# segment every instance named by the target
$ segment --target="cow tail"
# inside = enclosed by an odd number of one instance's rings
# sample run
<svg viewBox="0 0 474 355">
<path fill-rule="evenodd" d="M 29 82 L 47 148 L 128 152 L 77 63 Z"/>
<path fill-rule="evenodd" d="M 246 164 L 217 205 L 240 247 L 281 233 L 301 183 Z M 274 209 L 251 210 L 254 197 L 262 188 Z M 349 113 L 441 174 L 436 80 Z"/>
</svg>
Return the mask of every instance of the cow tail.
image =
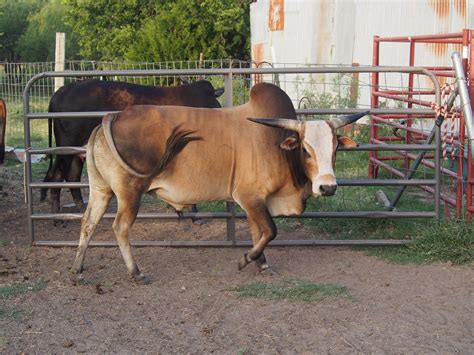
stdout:
<svg viewBox="0 0 474 355">
<path fill-rule="evenodd" d="M 108 114 L 103 118 L 102 123 L 103 129 L 106 141 L 112 154 L 116 161 L 118 161 L 122 168 L 126 170 L 130 174 L 136 177 L 142 178 L 146 178 L 150 177 L 153 173 L 147 174 L 143 174 L 137 171 L 127 164 L 120 155 L 116 147 L 112 134 L 112 125 L 113 121 L 117 118 L 117 114 Z"/>
<path fill-rule="evenodd" d="M 87 146 L 86 157 L 87 170 L 89 174 L 89 180 L 91 180 L 90 177 L 92 172 L 96 174 L 99 174 L 97 167 L 95 163 L 94 152 L 94 147 L 95 143 L 96 135 L 98 131 L 101 127 L 101 125 L 97 125 L 99 126 L 95 127 L 90 136 L 88 140 Z"/>
<path fill-rule="evenodd" d="M 53 131 L 52 124 L 52 119 L 50 118 L 48 118 L 48 147 L 51 148 L 52 146 L 52 129 Z M 48 170 L 52 169 L 53 161 L 53 155 L 51 154 L 49 154 L 49 166 Z"/>
</svg>

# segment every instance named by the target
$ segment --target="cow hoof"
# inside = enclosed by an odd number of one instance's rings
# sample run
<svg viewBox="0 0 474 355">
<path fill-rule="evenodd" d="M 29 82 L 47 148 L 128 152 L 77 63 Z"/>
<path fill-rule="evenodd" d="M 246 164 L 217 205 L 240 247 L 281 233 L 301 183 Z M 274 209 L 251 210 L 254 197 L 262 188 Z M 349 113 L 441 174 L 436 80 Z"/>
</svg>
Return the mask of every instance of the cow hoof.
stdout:
<svg viewBox="0 0 474 355">
<path fill-rule="evenodd" d="M 194 225 L 201 226 L 207 224 L 207 221 L 203 219 L 193 219 L 192 221 Z"/>
<path fill-rule="evenodd" d="M 248 255 L 246 252 L 239 261 L 238 264 L 238 269 L 239 271 L 246 267 L 251 261 L 248 260 Z"/>
<path fill-rule="evenodd" d="M 82 280 L 83 282 L 83 275 L 82 273 L 74 272 L 76 271 L 71 271 L 69 275 L 69 279 L 71 282 L 73 286 L 77 286 Z"/>
<path fill-rule="evenodd" d="M 277 276 L 278 274 L 267 264 L 263 264 L 259 266 L 259 270 L 262 275 L 269 276 Z"/>
<path fill-rule="evenodd" d="M 54 220 L 53 223 L 54 227 L 60 227 L 64 228 L 67 227 L 67 221 L 59 220 Z"/>
<path fill-rule="evenodd" d="M 132 278 L 134 283 L 135 283 L 138 285 L 145 285 L 150 284 L 150 281 L 148 277 L 146 277 L 143 273 L 139 273 L 141 274 L 135 275 Z"/>
</svg>

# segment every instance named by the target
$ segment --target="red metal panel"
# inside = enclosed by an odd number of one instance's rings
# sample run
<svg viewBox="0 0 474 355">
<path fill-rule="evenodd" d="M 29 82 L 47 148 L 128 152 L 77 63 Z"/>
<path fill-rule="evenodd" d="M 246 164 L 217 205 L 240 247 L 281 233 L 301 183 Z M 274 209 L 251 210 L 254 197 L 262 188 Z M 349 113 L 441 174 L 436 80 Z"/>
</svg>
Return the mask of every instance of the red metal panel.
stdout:
<svg viewBox="0 0 474 355">
<path fill-rule="evenodd" d="M 409 62 L 412 67 L 415 63 L 415 48 L 417 43 L 424 43 L 436 56 L 445 58 L 452 50 L 461 52 L 465 48 L 470 48 L 467 58 L 463 60 L 468 80 L 468 85 L 471 102 L 474 102 L 474 30 L 464 30 L 463 32 L 455 33 L 415 36 L 389 37 L 381 38 L 374 35 L 373 48 L 373 65 L 380 65 L 379 55 L 380 43 L 387 42 L 410 43 Z M 463 205 L 463 172 L 465 129 L 464 122 L 461 117 L 456 143 L 458 147 L 457 164 L 457 173 L 442 168 L 442 173 L 456 180 L 457 184 L 455 195 L 450 197 L 443 194 L 442 199 L 455 208 L 456 216 L 461 218 Z M 418 104 L 425 106 L 431 104 L 425 101 L 412 98 L 429 92 L 418 92 L 413 86 L 413 75 L 409 75 L 408 91 L 402 92 L 380 90 L 378 81 L 374 75 L 372 79 L 372 107 L 376 107 L 379 96 L 408 103 L 408 107 Z M 441 0 L 431 0 L 431 5 L 439 18 L 447 19 L 453 11 L 452 6 L 464 18 L 466 13 L 466 0 L 456 0 L 452 2 Z M 474 166 L 472 162 L 472 152 L 468 149 L 468 157 L 467 172 L 468 180 L 466 198 L 467 212 L 466 219 L 469 221 L 474 210 L 472 194 L 474 182 Z M 378 137 L 378 130 L 376 122 L 381 122 L 391 125 L 399 125 L 385 120 L 389 117 L 376 117 L 372 116 L 370 133 L 371 143 L 375 143 L 383 141 L 390 141 L 392 137 Z M 455 77 L 450 67 L 430 67 L 429 70 L 434 71 L 441 85 L 445 82 L 447 77 Z M 388 167 L 381 164 L 381 158 L 377 159 L 375 155 L 371 155 L 369 161 L 369 177 L 376 177 L 377 166 Z M 422 137 L 415 137 L 411 125 L 411 121 L 409 118 L 405 127 L 407 142 Z M 424 165 L 435 167 L 433 163 L 426 161 Z M 414 157 L 406 155 L 407 162 Z M 391 157 L 383 159 L 388 161 Z"/>
</svg>

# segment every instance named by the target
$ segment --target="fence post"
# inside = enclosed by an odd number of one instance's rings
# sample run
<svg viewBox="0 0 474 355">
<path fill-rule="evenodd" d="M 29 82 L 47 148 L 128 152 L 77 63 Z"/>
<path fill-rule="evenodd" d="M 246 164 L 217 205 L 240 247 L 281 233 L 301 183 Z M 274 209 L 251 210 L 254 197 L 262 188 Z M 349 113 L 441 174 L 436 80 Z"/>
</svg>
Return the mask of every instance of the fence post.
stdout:
<svg viewBox="0 0 474 355">
<path fill-rule="evenodd" d="M 57 32 L 56 35 L 55 59 L 55 71 L 64 71 L 65 67 L 65 32 Z M 55 92 L 64 85 L 64 77 L 54 77 L 54 90 Z"/>
<path fill-rule="evenodd" d="M 233 215 L 226 219 L 227 235 L 227 240 L 232 242 L 234 244 L 236 243 L 235 236 L 235 203 L 227 201 L 226 204 L 226 211 L 231 213 Z M 233 102 L 232 71 L 230 70 L 228 75 L 224 76 L 224 84 L 225 90 L 224 103 L 224 107 L 233 107 Z"/>
</svg>

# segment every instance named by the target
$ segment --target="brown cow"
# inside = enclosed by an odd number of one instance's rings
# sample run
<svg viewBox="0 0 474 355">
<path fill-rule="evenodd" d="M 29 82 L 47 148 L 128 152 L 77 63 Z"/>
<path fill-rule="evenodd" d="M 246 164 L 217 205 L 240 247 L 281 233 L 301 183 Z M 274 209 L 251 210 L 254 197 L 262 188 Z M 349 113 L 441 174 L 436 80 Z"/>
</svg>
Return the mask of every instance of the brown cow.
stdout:
<svg viewBox="0 0 474 355">
<path fill-rule="evenodd" d="M 250 101 L 242 106 L 220 109 L 193 108 L 173 106 L 135 106 L 115 115 L 105 115 L 102 126 L 93 131 L 87 147 L 87 162 L 90 185 L 90 201 L 82 221 L 80 240 L 72 272 L 74 277 L 82 272 L 85 253 L 95 228 L 102 217 L 112 197 L 116 195 L 118 206 L 113 228 L 130 276 L 139 283 L 147 281 L 132 257 L 128 232 L 136 217 L 142 195 L 146 193 L 161 199 L 180 211 L 186 206 L 202 202 L 221 200 L 234 200 L 246 211 L 254 246 L 243 256 L 238 265 L 240 270 L 254 260 L 262 272 L 268 268 L 263 250 L 276 235 L 276 228 L 271 216 L 299 215 L 304 211 L 306 201 L 310 196 L 333 195 L 337 186 L 334 172 L 335 154 L 337 146 L 356 146 L 352 139 L 336 136 L 336 129 L 357 120 L 367 113 L 340 117 L 330 121 L 296 121 L 296 115 L 290 99 L 282 90 L 271 84 L 262 83 L 254 86 L 250 94 Z"/>
</svg>

